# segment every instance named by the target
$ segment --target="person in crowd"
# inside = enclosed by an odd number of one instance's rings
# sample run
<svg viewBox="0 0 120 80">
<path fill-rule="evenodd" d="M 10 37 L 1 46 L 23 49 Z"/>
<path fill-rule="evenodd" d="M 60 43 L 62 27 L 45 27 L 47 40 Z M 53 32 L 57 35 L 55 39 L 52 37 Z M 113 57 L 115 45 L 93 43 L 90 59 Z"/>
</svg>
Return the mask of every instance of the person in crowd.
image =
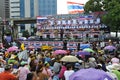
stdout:
<svg viewBox="0 0 120 80">
<path fill-rule="evenodd" d="M 53 74 L 51 69 L 50 68 L 50 64 L 49 63 L 45 63 L 43 68 L 42 73 L 46 74 L 49 78 L 48 79 L 48 80 L 52 80 L 52 78 Z"/>
<path fill-rule="evenodd" d="M 37 80 L 37 76 L 36 73 L 28 73 L 27 76 L 26 80 Z"/>
<path fill-rule="evenodd" d="M 12 69 L 11 65 L 6 65 L 5 67 L 5 71 L 1 73 L 0 74 L 0 80 L 17 80 L 18 79 L 18 75 L 16 75 L 16 76 L 11 73 Z"/>
<path fill-rule="evenodd" d="M 0 73 L 4 71 L 4 68 L 1 64 L 0 62 Z"/>
<path fill-rule="evenodd" d="M 66 64 L 64 63 L 62 63 L 62 65 L 61 69 L 59 73 L 59 78 L 63 80 L 65 80 L 64 73 L 67 69 Z"/>
<path fill-rule="evenodd" d="M 70 75 L 72 75 L 74 73 L 73 66 L 71 64 L 67 64 L 67 69 L 64 73 L 65 80 L 71 80 L 69 79 Z"/>
<path fill-rule="evenodd" d="M 82 65 L 82 63 L 75 63 L 74 68 L 74 70 L 75 72 L 83 68 Z"/>
<path fill-rule="evenodd" d="M 34 57 L 31 58 L 30 67 L 30 71 L 31 71 L 35 72 L 37 64 L 36 62 L 36 58 Z"/>
<path fill-rule="evenodd" d="M 53 67 L 53 71 L 56 73 L 54 74 L 58 74 L 62 65 L 61 64 L 59 61 L 59 58 L 56 58 L 56 62 L 55 60 Z"/>
<path fill-rule="evenodd" d="M 42 73 L 43 69 L 43 65 L 38 65 L 38 67 L 36 71 L 37 75 L 38 78 L 36 79 L 41 80 L 48 80 L 49 77 L 47 77 L 49 76 L 44 73 Z"/>
<path fill-rule="evenodd" d="M 97 64 L 95 58 L 91 57 L 89 59 L 89 68 L 96 68 L 97 66 Z"/>
<path fill-rule="evenodd" d="M 26 80 L 28 72 L 29 74 L 30 72 L 30 71 L 28 67 L 28 63 L 24 61 L 21 62 L 21 67 L 19 69 L 19 80 Z"/>
</svg>

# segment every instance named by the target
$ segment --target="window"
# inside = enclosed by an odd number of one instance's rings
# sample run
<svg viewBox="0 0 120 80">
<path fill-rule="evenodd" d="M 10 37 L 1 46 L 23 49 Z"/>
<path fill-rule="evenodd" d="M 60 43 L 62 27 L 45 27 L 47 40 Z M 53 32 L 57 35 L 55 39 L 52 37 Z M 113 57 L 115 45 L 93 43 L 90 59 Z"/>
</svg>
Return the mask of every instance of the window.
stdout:
<svg viewBox="0 0 120 80">
<path fill-rule="evenodd" d="M 20 6 L 12 6 L 14 7 L 10 7 L 13 8 L 20 8 Z"/>
<path fill-rule="evenodd" d="M 17 4 L 21 2 L 19 2 L 11 2 L 11 4 Z"/>
<path fill-rule="evenodd" d="M 11 13 L 20 13 L 20 11 L 11 11 Z"/>
</svg>

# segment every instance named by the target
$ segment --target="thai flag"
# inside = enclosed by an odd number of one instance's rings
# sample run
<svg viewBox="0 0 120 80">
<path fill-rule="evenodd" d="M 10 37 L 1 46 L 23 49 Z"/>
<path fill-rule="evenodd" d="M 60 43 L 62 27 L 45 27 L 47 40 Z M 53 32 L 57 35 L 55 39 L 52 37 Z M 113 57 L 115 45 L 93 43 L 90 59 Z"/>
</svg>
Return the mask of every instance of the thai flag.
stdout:
<svg viewBox="0 0 120 80">
<path fill-rule="evenodd" d="M 67 2 L 68 7 L 67 5 L 68 9 L 68 13 L 71 14 L 83 13 L 84 11 L 84 7 L 83 9 L 84 5 L 84 4 L 73 2 Z"/>
</svg>

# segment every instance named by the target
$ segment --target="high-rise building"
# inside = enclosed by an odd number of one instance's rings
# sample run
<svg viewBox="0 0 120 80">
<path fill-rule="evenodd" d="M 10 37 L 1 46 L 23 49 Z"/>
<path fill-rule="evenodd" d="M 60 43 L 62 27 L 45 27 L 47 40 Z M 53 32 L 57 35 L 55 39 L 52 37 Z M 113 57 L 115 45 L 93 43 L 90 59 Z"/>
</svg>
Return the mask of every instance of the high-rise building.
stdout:
<svg viewBox="0 0 120 80">
<path fill-rule="evenodd" d="M 0 0 L 0 16 L 2 19 L 9 18 L 9 13 L 10 15 L 9 8 L 9 0 Z"/>
<path fill-rule="evenodd" d="M 32 17 L 36 17 L 38 14 L 38 7 L 37 6 L 38 2 L 37 1 L 39 0 L 10 0 L 10 17 L 13 18 L 19 18 Z"/>
<path fill-rule="evenodd" d="M 10 18 L 20 18 L 20 0 L 10 0 Z"/>
<path fill-rule="evenodd" d="M 10 8 L 9 1 L 11 0 L 4 0 L 5 2 L 5 18 L 9 18 L 10 16 L 10 9 L 9 6 Z"/>
<path fill-rule="evenodd" d="M 43 16 L 52 15 L 56 15 L 57 13 L 57 0 L 38 0 L 39 4 L 39 16 Z"/>
<path fill-rule="evenodd" d="M 0 17 L 3 18 L 5 17 L 5 9 L 4 0 L 0 0 L 0 9 L 1 13 L 0 11 Z"/>
<path fill-rule="evenodd" d="M 26 18 L 30 17 L 30 18 L 38 16 L 42 16 L 55 15 L 57 14 L 57 0 L 10 0 L 10 5 L 9 3 L 10 7 L 10 18 Z M 33 30 L 34 26 L 37 26 L 34 24 L 20 24 L 20 27 L 18 29 L 19 32 L 21 32 L 25 30 L 28 30 L 30 33 L 34 31 Z"/>
</svg>

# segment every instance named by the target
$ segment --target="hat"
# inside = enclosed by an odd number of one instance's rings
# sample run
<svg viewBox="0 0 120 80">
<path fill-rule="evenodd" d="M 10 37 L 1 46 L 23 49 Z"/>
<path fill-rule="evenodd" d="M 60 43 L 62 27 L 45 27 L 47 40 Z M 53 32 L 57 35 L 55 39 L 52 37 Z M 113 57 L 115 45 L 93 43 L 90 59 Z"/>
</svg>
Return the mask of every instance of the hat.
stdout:
<svg viewBox="0 0 120 80">
<path fill-rule="evenodd" d="M 80 68 L 80 64 L 79 63 L 75 63 L 75 67 L 74 65 L 75 68 Z"/>
<path fill-rule="evenodd" d="M 0 52 L 0 55 L 4 53 Z"/>
<path fill-rule="evenodd" d="M 24 65 L 28 64 L 28 62 L 24 61 L 23 61 L 19 64 Z"/>
<path fill-rule="evenodd" d="M 10 58 L 11 59 L 13 59 L 17 57 L 17 56 L 12 54 Z"/>
<path fill-rule="evenodd" d="M 80 63 L 85 62 L 82 60 L 77 61 Z"/>
<path fill-rule="evenodd" d="M 93 58 L 89 58 L 89 61 L 94 62 L 95 62 L 95 58 L 91 57 Z"/>
<path fill-rule="evenodd" d="M 106 66 L 107 70 L 111 71 L 112 70 L 120 70 L 120 64 L 111 64 L 113 65 Z"/>
<path fill-rule="evenodd" d="M 112 58 L 111 61 L 114 65 L 114 63 L 120 64 L 118 63 L 120 62 L 118 58 Z"/>
</svg>

